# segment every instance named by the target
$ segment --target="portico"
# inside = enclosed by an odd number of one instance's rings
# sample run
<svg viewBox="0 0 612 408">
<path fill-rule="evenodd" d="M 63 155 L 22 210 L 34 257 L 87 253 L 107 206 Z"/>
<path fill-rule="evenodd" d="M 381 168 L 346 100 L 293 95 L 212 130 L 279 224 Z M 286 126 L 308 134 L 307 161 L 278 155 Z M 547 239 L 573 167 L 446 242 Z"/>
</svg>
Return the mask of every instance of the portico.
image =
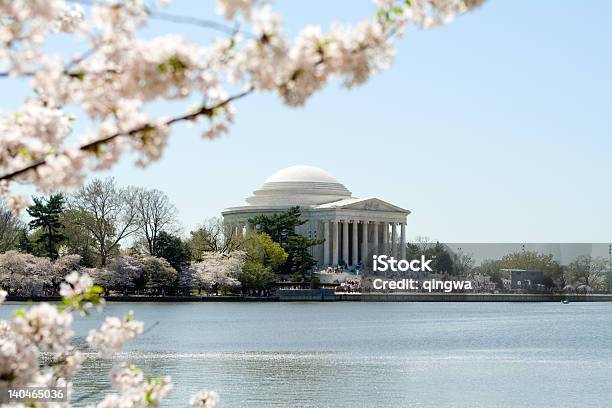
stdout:
<svg viewBox="0 0 612 408">
<path fill-rule="evenodd" d="M 309 166 L 293 166 L 276 173 L 265 181 L 263 186 L 247 199 L 247 205 L 229 208 L 223 211 L 224 221 L 233 233 L 242 235 L 256 228 L 247 221 L 258 214 L 277 213 L 296 205 L 300 206 L 302 216 L 307 222 L 298 228 L 298 233 L 313 239 L 324 239 L 324 243 L 310 249 L 313 257 L 317 260 L 320 267 L 337 265 L 356 266 L 370 266 L 372 262 L 372 255 L 386 254 L 405 259 L 406 221 L 410 211 L 396 206 L 377 198 L 356 198 L 330 174 L 318 168 Z"/>
</svg>

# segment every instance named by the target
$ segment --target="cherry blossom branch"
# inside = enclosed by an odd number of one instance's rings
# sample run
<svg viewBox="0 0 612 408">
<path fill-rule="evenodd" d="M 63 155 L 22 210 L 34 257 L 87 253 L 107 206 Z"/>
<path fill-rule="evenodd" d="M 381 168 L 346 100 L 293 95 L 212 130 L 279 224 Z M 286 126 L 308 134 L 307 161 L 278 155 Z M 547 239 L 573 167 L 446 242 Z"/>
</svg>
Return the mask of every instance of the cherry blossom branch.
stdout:
<svg viewBox="0 0 612 408">
<path fill-rule="evenodd" d="M 170 126 L 176 123 L 184 121 L 192 121 L 201 116 L 210 116 L 217 110 L 227 105 L 233 101 L 240 99 L 252 93 L 254 89 L 252 87 L 242 92 L 234 95 L 212 106 L 203 106 L 199 109 L 191 113 L 175 117 L 163 122 L 163 125 Z M 155 130 L 155 126 L 149 123 L 135 128 L 130 130 L 117 132 L 105 137 L 80 146 L 78 150 L 88 152 L 95 151 L 98 146 L 102 145 L 122 136 L 133 136 L 140 133 Z M 10 180 L 35 169 L 47 163 L 47 158 L 41 158 L 22 168 L 0 176 L 0 181 L 5 180 Z"/>
<path fill-rule="evenodd" d="M 258 37 L 250 32 L 239 29 L 238 24 L 233 27 L 228 25 L 211 20 L 204 19 L 196 17 L 180 15 L 165 12 L 155 11 L 146 8 L 147 15 L 153 19 L 181 24 L 185 24 L 192 25 L 204 28 L 208 28 L 233 36 L 239 33 L 252 38 Z M 86 51 L 80 56 L 74 59 L 65 66 L 64 75 L 73 76 L 80 75 L 81 73 L 68 72 L 73 67 L 88 58 L 96 52 L 98 47 L 92 47 Z M 102 3 L 86 0 L 66 0 L 74 3 L 93 6 L 94 5 L 103 5 Z M 3 70 L 0 74 L 0 78 L 6 78 L 11 76 L 11 72 Z M 24 72 L 19 75 L 23 77 L 29 77 L 34 76 L 34 72 Z"/>
<path fill-rule="evenodd" d="M 74 58 L 69 62 L 65 66 L 63 72 L 64 75 L 75 77 L 83 74 L 80 72 L 73 72 L 69 70 L 93 55 L 98 50 L 98 46 L 95 46 L 88 49 L 80 55 Z M 36 74 L 33 72 L 25 72 L 20 74 L 20 76 L 25 77 L 31 77 Z M 0 72 L 0 77 L 7 77 L 11 76 L 11 73 L 7 71 L 3 72 Z"/>
<path fill-rule="evenodd" d="M 159 20 L 182 24 L 187 24 L 211 29 L 228 34 L 232 35 L 236 33 L 235 28 L 216 21 L 189 16 L 178 15 L 170 13 L 151 10 L 150 8 L 146 7 L 145 9 L 149 18 Z M 66 0 L 70 2 L 88 6 L 104 6 L 104 3 L 91 0 Z"/>
</svg>

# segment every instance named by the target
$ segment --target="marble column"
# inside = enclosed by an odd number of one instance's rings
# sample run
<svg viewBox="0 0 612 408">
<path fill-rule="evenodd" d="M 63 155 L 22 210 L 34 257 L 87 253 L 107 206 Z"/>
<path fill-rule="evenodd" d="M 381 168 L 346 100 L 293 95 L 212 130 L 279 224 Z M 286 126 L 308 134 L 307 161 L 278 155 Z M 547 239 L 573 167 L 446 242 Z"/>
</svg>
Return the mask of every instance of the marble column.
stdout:
<svg viewBox="0 0 612 408">
<path fill-rule="evenodd" d="M 330 222 L 329 220 L 325 220 L 323 221 L 324 227 L 324 237 L 325 241 L 323 245 L 324 251 L 323 264 L 326 266 L 330 264 L 330 243 Z"/>
<path fill-rule="evenodd" d="M 380 253 L 379 244 L 379 223 L 374 221 L 373 226 L 374 227 L 373 234 L 373 255 L 377 255 Z M 372 259 L 370 259 L 370 262 L 372 262 Z"/>
<path fill-rule="evenodd" d="M 368 266 L 370 261 L 368 246 L 368 221 L 364 221 L 362 227 L 362 259 L 361 259 L 364 266 Z"/>
<path fill-rule="evenodd" d="M 342 259 L 346 266 L 350 265 L 349 264 L 349 237 L 348 220 L 343 220 L 342 223 Z"/>
<path fill-rule="evenodd" d="M 406 242 L 405 238 L 406 230 L 406 224 L 401 222 L 400 246 L 400 258 L 405 260 L 406 256 Z"/>
<path fill-rule="evenodd" d="M 352 265 L 355 266 L 358 264 L 358 258 L 359 260 L 358 253 L 358 221 L 353 219 L 352 228 Z"/>
<path fill-rule="evenodd" d="M 397 258 L 397 228 L 398 224 L 394 222 L 392 223 L 391 224 L 391 254 L 393 257 Z"/>
<path fill-rule="evenodd" d="M 333 228 L 332 229 L 332 264 L 334 265 L 338 265 L 338 258 L 339 248 L 338 243 L 339 229 L 338 220 L 333 220 L 332 223 Z"/>
<path fill-rule="evenodd" d="M 389 255 L 389 230 L 388 232 L 389 227 L 389 223 L 386 222 L 382 222 L 383 234 L 383 247 L 381 253 L 387 255 Z"/>
</svg>

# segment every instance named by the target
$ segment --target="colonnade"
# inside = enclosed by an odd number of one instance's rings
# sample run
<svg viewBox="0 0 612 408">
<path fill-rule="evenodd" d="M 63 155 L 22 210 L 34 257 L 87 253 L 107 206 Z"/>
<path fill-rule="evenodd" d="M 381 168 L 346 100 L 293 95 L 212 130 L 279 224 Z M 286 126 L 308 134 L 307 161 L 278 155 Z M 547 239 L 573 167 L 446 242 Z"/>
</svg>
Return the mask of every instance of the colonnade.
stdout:
<svg viewBox="0 0 612 408">
<path fill-rule="evenodd" d="M 400 259 L 404 259 L 406 255 L 406 222 L 370 221 L 343 219 L 331 219 L 329 220 L 320 220 L 318 228 L 320 232 L 322 223 L 322 235 L 317 236 L 324 239 L 322 254 L 317 261 L 324 266 L 333 266 L 343 264 L 347 266 L 367 265 L 372 266 L 372 256 L 385 254 Z M 250 232 L 254 228 L 249 222 L 239 221 L 226 225 L 232 235 L 241 236 Z"/>
<path fill-rule="evenodd" d="M 322 265 L 337 265 L 341 263 L 349 266 L 364 265 L 369 266 L 372 262 L 372 256 L 385 254 L 400 259 L 404 259 L 406 255 L 405 239 L 406 235 L 406 224 L 401 222 L 387 222 L 333 219 L 335 220 L 323 220 L 323 236 L 324 240 Z"/>
</svg>

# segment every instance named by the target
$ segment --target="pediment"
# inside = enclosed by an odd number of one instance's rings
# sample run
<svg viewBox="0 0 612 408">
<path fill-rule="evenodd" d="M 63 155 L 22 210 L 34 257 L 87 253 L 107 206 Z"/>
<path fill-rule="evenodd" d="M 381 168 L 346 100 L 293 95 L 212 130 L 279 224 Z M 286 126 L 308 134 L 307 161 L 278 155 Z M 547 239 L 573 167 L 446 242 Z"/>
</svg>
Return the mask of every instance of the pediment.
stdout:
<svg viewBox="0 0 612 408">
<path fill-rule="evenodd" d="M 410 211 L 376 198 L 356 199 L 352 199 L 342 200 L 321 206 L 328 208 L 332 207 L 338 209 L 346 209 L 370 211 L 402 212 L 400 213 L 410 214 Z"/>
</svg>

